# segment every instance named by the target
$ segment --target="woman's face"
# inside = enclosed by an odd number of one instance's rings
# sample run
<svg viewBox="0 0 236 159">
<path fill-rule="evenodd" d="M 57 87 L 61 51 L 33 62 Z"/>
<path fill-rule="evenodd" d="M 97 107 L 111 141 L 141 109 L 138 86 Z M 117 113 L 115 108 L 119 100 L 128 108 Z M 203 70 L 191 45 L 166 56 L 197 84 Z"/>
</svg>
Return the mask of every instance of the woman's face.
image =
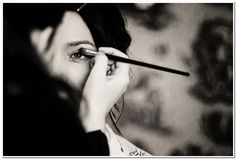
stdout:
<svg viewBox="0 0 236 159">
<path fill-rule="evenodd" d="M 46 64 L 51 74 L 54 76 L 61 78 L 67 82 L 72 86 L 77 89 L 82 89 L 89 74 L 90 70 L 90 64 L 91 60 L 77 53 L 81 47 L 90 49 L 92 50 L 96 50 L 96 48 L 90 31 L 85 23 L 79 14 L 75 12 L 71 12 L 67 11 L 64 15 L 61 22 L 56 30 L 51 44 L 47 50 L 40 54 Z"/>
</svg>

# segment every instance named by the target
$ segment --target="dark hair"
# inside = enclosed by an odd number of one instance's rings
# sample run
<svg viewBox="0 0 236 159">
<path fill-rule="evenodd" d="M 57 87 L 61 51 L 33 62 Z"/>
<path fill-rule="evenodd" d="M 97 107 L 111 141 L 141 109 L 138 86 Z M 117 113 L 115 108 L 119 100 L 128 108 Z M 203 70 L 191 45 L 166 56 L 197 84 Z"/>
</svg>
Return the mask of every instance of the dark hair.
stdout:
<svg viewBox="0 0 236 159">
<path fill-rule="evenodd" d="M 41 107 L 40 111 L 44 113 L 44 107 L 51 110 L 45 113 L 48 115 L 47 119 L 52 119 L 49 114 L 60 114 L 56 117 L 64 115 L 54 112 L 56 108 L 60 113 L 64 112 L 65 106 L 71 106 L 76 105 L 73 96 L 73 89 L 67 87 L 63 82 L 49 78 L 44 70 L 39 58 L 31 44 L 29 36 L 31 30 L 35 28 L 42 29 L 51 26 L 56 29 L 60 23 L 65 11 L 75 11 L 83 4 L 49 4 L 7 4 L 5 3 L 3 8 L 4 26 L 4 108 L 4 139 L 8 133 L 16 129 L 6 129 L 6 124 L 19 125 L 23 125 L 20 123 L 28 122 L 30 114 L 28 114 L 23 118 L 17 113 L 22 111 L 18 104 L 23 104 L 25 113 L 31 113 L 31 106 L 36 107 Z M 122 16 L 118 8 L 113 4 L 87 4 L 79 13 L 89 28 L 93 37 L 97 47 L 104 46 L 113 47 L 125 53 L 130 43 L 131 39 L 125 27 L 125 24 Z M 59 89 L 65 91 L 71 96 L 69 103 L 65 104 L 65 101 L 58 99 L 57 90 Z M 11 95 L 12 82 L 21 88 L 26 89 L 20 96 Z M 7 145 L 9 140 L 5 140 L 4 145 L 5 149 L 4 154 L 8 153 L 7 150 L 12 150 L 14 146 Z M 72 113 L 64 117 L 76 116 L 74 108 L 69 107 L 70 111 L 66 114 Z M 71 121 L 74 129 L 77 129 L 76 125 L 77 123 L 72 120 L 68 119 L 66 121 Z M 40 116 L 40 112 L 35 112 L 31 115 L 35 117 Z M 21 149 L 17 149 L 17 144 L 15 150 L 19 151 L 20 154 L 24 154 L 24 151 L 20 152 Z M 43 81 L 44 87 L 36 84 Z M 23 130 L 22 134 L 31 137 L 34 137 L 29 134 L 25 134 Z M 68 136 L 62 143 L 67 143 Z M 12 140 L 12 134 L 10 134 L 8 139 Z M 42 137 L 37 140 L 46 141 Z M 69 134 L 65 129 L 62 133 Z M 66 150 L 72 151 L 69 146 Z M 68 122 L 62 121 L 66 126 Z M 15 99 L 23 99 L 22 102 Z M 50 145 L 44 149 L 50 149 Z M 69 141 L 73 140 L 72 135 Z M 13 88 L 13 92 L 18 91 Z M 35 102 L 39 100 L 45 102 Z M 60 135 L 55 135 L 55 140 L 58 136 Z M 20 139 L 19 143 L 23 142 L 23 138 L 22 141 Z M 57 106 L 61 104 L 61 108 Z M 18 118 L 17 121 L 13 119 Z M 40 129 L 35 127 L 36 130 Z M 44 92 L 48 92 L 45 95 Z"/>
<path fill-rule="evenodd" d="M 88 4 L 82 8 L 79 12 L 79 13 L 87 24 L 91 32 L 97 47 L 104 46 L 114 47 L 115 48 L 125 53 L 130 44 L 131 40 L 131 39 L 125 27 L 125 23 L 121 13 L 120 12 L 118 8 L 113 4 Z"/>
<path fill-rule="evenodd" d="M 79 12 L 79 13 L 89 28 L 94 39 L 95 43 L 97 47 L 106 46 L 113 47 L 125 53 L 130 44 L 131 39 L 125 27 L 125 23 L 121 13 L 120 12 L 118 7 L 114 4 L 97 4 L 87 3 Z M 49 26 L 56 28 L 59 24 L 65 11 L 75 11 L 84 4 L 75 4 L 71 3 L 67 4 L 63 3 L 56 3 L 58 4 L 49 3 L 45 4 L 41 3 L 40 4 L 34 3 L 29 3 L 27 4 L 4 4 L 4 18 L 9 20 L 8 21 L 22 37 L 23 36 L 27 37 L 30 31 L 34 28 L 42 29 Z"/>
</svg>

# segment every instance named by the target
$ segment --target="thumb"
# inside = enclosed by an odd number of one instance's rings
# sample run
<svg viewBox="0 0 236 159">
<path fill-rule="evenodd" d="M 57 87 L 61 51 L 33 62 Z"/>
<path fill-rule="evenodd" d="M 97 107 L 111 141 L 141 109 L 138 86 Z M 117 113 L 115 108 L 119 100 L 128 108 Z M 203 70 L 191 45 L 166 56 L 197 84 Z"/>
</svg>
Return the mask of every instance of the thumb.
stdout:
<svg viewBox="0 0 236 159">
<path fill-rule="evenodd" d="M 98 53 L 95 57 L 95 63 L 90 73 L 90 78 L 94 78 L 98 79 L 101 78 L 105 78 L 106 76 L 106 71 L 108 62 L 108 58 L 107 57 L 104 53 L 100 52 L 102 53 Z"/>
</svg>

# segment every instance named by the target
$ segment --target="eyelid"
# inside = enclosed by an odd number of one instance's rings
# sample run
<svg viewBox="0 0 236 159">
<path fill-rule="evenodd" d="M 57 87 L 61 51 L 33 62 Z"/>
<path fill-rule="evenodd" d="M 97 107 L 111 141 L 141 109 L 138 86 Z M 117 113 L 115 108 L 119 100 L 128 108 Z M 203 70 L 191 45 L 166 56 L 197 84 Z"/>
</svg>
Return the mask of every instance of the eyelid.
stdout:
<svg viewBox="0 0 236 159">
<path fill-rule="evenodd" d="M 83 47 L 76 47 L 78 48 L 74 49 L 74 51 L 71 51 L 67 54 L 70 61 L 78 63 L 85 62 L 89 60 L 90 59 L 92 58 L 88 56 L 85 55 L 87 54 L 80 53 L 80 50 L 83 49 L 88 50 L 95 52 L 97 52 L 92 50 L 97 50 L 93 48 L 94 49 L 90 49 Z M 73 56 L 76 54 L 80 54 L 80 57 L 77 58 Z"/>
<path fill-rule="evenodd" d="M 79 51 L 80 51 L 85 55 L 90 56 L 94 57 L 93 56 L 97 55 L 98 52 L 93 50 L 84 48 L 80 48 Z"/>
<path fill-rule="evenodd" d="M 97 48 L 90 45 L 84 44 L 80 44 L 78 45 L 73 47 L 69 49 L 67 55 L 69 55 L 69 56 L 74 53 L 77 52 L 82 48 L 94 51 L 97 51 Z"/>
<path fill-rule="evenodd" d="M 95 45 L 91 45 L 90 43 L 83 43 L 76 45 L 80 48 L 88 49 L 93 51 L 97 51 L 98 50 Z"/>
<path fill-rule="evenodd" d="M 81 47 L 80 49 L 83 49 L 88 50 L 94 52 L 98 52 L 98 49 L 96 47 L 92 48 Z"/>
</svg>

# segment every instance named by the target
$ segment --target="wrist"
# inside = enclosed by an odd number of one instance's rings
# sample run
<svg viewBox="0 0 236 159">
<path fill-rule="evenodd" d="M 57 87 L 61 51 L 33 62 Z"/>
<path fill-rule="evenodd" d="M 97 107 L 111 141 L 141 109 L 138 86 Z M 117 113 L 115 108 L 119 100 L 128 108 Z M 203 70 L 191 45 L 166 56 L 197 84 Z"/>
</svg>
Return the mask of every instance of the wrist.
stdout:
<svg viewBox="0 0 236 159">
<path fill-rule="evenodd" d="M 89 104 L 82 101 L 81 100 L 79 115 L 79 117 L 84 128 L 86 132 L 88 132 L 98 130 L 104 131 L 106 122 L 105 115 L 103 117 L 102 114 L 97 111 L 91 108 L 96 108 L 89 105 Z"/>
<path fill-rule="evenodd" d="M 105 123 L 106 125 L 105 119 L 97 119 L 97 118 L 92 116 L 92 117 L 89 116 L 87 117 L 83 119 L 82 118 L 82 123 L 86 132 L 96 131 L 97 130 L 101 130 L 103 133 L 105 129 Z"/>
</svg>

